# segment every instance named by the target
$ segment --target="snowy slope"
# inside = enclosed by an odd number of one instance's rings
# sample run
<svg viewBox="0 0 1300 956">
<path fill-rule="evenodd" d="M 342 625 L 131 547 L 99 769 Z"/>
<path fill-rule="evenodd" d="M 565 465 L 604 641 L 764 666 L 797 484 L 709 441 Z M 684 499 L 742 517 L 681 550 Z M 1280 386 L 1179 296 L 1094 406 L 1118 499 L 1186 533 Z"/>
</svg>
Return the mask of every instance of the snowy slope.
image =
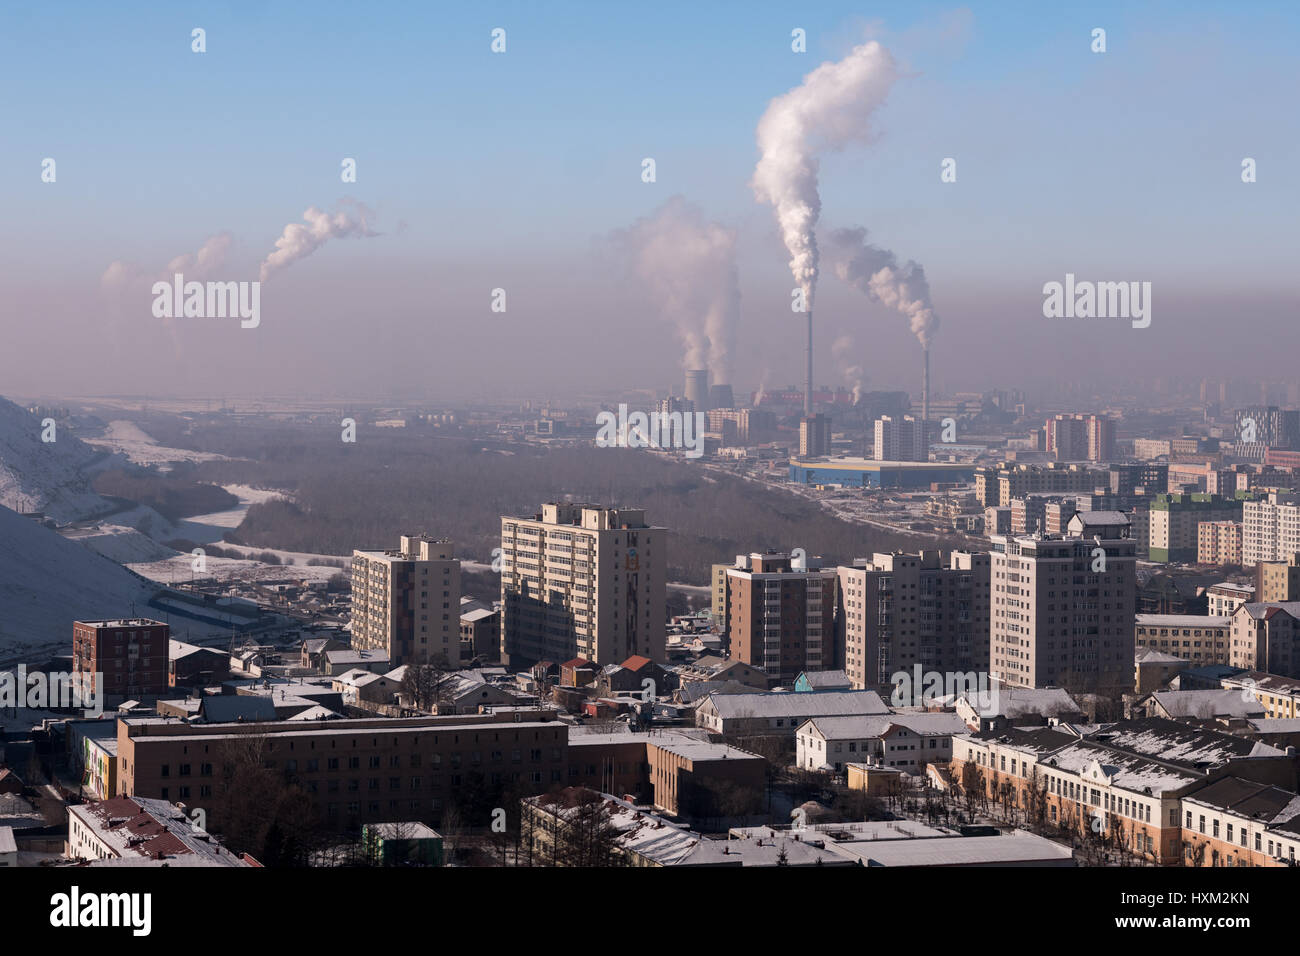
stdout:
<svg viewBox="0 0 1300 956">
<path fill-rule="evenodd" d="M 121 566 L 7 508 L 0 508 L 0 664 L 23 660 L 38 660 L 56 647 L 60 653 L 71 653 L 72 622 L 79 618 L 99 619 L 130 615 L 133 600 L 139 616 L 151 615 L 147 603 L 157 589 Z"/>
<path fill-rule="evenodd" d="M 120 467 L 124 459 L 107 451 L 94 448 L 63 429 L 56 431 L 56 440 L 48 443 L 41 441 L 41 419 L 0 396 L 0 506 L 25 512 L 42 511 L 61 523 L 101 514 L 114 508 L 112 504 L 91 490 L 92 477 L 107 467 Z"/>
</svg>

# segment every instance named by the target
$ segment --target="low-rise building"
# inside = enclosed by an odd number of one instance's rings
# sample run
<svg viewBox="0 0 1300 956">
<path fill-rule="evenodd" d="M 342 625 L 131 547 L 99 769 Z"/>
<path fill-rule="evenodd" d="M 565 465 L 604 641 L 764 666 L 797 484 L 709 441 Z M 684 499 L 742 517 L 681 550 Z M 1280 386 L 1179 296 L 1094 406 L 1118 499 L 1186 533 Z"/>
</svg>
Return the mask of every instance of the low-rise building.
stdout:
<svg viewBox="0 0 1300 956">
<path fill-rule="evenodd" d="M 1196 665 L 1228 663 L 1230 658 L 1229 636 L 1231 619 L 1226 616 L 1139 613 L 1135 615 L 1135 647 L 1163 653 L 1188 661 Z"/>
<path fill-rule="evenodd" d="M 962 718 L 954 713 L 896 713 L 878 716 L 824 717 L 809 719 L 796 730 L 796 765 L 803 770 L 843 773 L 848 763 L 876 763 L 914 774 L 921 774 L 928 763 L 946 763 L 951 759 L 953 734 L 965 734 L 968 729 Z"/>
</svg>

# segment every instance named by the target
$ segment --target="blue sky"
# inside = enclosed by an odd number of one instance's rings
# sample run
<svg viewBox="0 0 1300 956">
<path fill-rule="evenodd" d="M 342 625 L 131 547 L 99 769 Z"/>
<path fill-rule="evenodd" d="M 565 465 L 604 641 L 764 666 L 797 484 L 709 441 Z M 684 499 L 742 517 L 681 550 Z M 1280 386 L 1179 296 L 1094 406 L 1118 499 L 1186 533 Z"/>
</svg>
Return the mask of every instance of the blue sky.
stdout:
<svg viewBox="0 0 1300 956">
<path fill-rule="evenodd" d="M 252 387 L 283 365 L 278 351 L 320 334 L 336 345 L 354 335 L 348 316 L 367 313 L 363 344 L 458 328 L 489 286 L 509 287 L 521 359 L 498 364 L 503 378 L 523 391 L 559 387 L 529 370 L 528 353 L 632 307 L 592 262 L 601 238 L 680 193 L 738 233 L 746 328 L 762 332 L 737 362 L 742 385 L 796 380 L 799 362 L 782 338 L 778 305 L 791 284 L 770 207 L 757 205 L 748 184 L 756 158 L 753 129 L 769 100 L 869 36 L 885 42 L 906 70 L 878 117 L 878 141 L 822 160 L 823 225 L 866 225 L 875 241 L 925 265 L 951 350 L 938 364 L 940 384 L 981 387 L 955 360 L 999 336 L 1019 336 L 1023 350 L 994 349 L 992 372 L 1005 382 L 1022 365 L 1052 360 L 1060 330 L 1007 315 L 1035 307 L 1042 283 L 1068 272 L 1153 280 L 1166 307 L 1163 332 L 1201 337 L 1228 318 L 1267 334 L 1287 334 L 1295 317 L 1295 216 L 1300 147 L 1294 103 L 1300 6 L 1286 3 L 973 3 L 704 3 L 390 4 L 220 3 L 7 5 L 0 14 L 0 75 L 4 80 L 0 202 L 10 221 L 0 251 L 13 268 L 0 290 L 55 328 L 68 352 L 41 383 L 58 382 L 59 369 L 96 371 L 95 390 L 112 391 L 114 379 L 95 364 L 107 346 L 154 358 L 161 387 L 213 387 L 237 347 L 195 331 L 183 374 L 172 350 L 148 351 L 157 329 L 120 324 L 77 354 L 99 276 L 116 259 L 153 268 L 224 230 L 234 235 L 237 269 L 251 275 L 287 222 L 350 195 L 377 211 L 375 240 L 335 240 L 287 272 L 280 307 L 297 309 L 295 324 L 257 342 L 277 358 L 248 359 Z M 677 379 L 675 348 L 670 341 L 642 345 L 633 364 L 615 346 L 592 387 L 650 387 Z M 846 331 L 861 338 L 873 384 L 885 387 L 893 359 L 907 361 L 908 336 L 886 317 L 868 324 L 828 316 L 820 342 Z M 307 349 L 313 382 L 341 373 L 330 348 Z M 0 368 L 33 392 L 33 366 L 10 356 Z M 1148 348 L 1117 328 L 1100 332 L 1100 348 Z M 430 370 L 452 384 L 465 358 L 449 355 Z M 831 312 L 865 309 L 823 283 Z M 358 159 L 358 183 L 339 183 L 341 158 Z M 939 161 L 957 158 L 958 183 L 940 184 Z M 1243 156 L 1258 160 L 1259 183 L 1239 182 Z M 40 183 L 39 162 L 57 158 L 58 183 Z M 207 53 L 190 52 L 190 28 L 207 30 Z M 808 53 L 790 52 L 791 28 L 807 30 Z M 1107 54 L 1089 51 L 1092 28 L 1107 29 Z M 507 29 L 507 53 L 489 52 L 492 28 Z M 655 157 L 659 181 L 640 182 L 640 160 Z M 495 341 L 458 330 L 471 354 Z M 655 319 L 644 315 L 618 335 L 643 335 Z M 392 371 L 405 375 L 427 366 L 405 358 Z M 15 341 L 36 345 L 28 326 Z"/>
</svg>

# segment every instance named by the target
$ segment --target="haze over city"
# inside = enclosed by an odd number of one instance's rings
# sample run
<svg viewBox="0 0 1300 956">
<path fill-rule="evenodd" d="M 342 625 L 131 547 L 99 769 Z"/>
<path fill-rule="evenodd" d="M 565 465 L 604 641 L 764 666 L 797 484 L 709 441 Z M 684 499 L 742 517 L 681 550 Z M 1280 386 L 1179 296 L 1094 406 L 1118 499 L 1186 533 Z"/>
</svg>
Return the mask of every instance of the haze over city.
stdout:
<svg viewBox="0 0 1300 956">
<path fill-rule="evenodd" d="M 475 11 L 419 5 L 358 13 L 350 4 L 326 4 L 307 20 L 292 6 L 239 2 L 203 13 L 210 44 L 202 57 L 161 42 L 196 16 L 182 4 L 140 21 L 88 4 L 0 13 L 0 53 L 15 90 L 5 112 L 7 149 L 0 160 L 11 230 L 0 287 L 9 315 L 0 373 L 12 394 L 286 395 L 544 397 L 662 387 L 680 381 L 684 355 L 673 318 L 626 281 L 612 238 L 677 198 L 733 236 L 738 289 L 733 384 L 746 391 L 802 381 L 800 320 L 790 314 L 788 258 L 770 209 L 755 199 L 756 127 L 768 104 L 816 68 L 875 38 L 894 56 L 898 71 L 864 138 L 820 155 L 821 234 L 861 225 L 871 241 L 924 266 L 942 324 L 932 352 L 936 387 L 961 390 L 1012 377 L 1024 386 L 1061 377 L 1044 369 L 1064 359 L 1117 386 L 1167 373 L 1277 376 L 1287 367 L 1286 348 L 1205 350 L 1205 342 L 1235 327 L 1287 345 L 1300 301 L 1290 280 L 1298 146 L 1287 79 L 1297 11 L 1288 4 L 1257 4 L 1243 17 L 1214 4 L 1092 4 L 1086 12 L 1048 5 L 824 4 L 800 14 L 808 52 L 790 53 L 790 8 L 775 3 L 674 12 L 611 11 L 587 4 L 510 8 L 509 53 L 495 56 L 477 37 L 491 26 Z M 287 226 L 312 207 L 330 214 L 362 208 L 367 227 L 330 240 L 269 279 L 258 329 L 193 319 L 162 323 L 150 313 L 148 289 L 122 287 L 121 274 L 156 277 L 218 236 L 221 280 L 253 280 Z M 821 382 L 844 385 L 842 368 L 859 366 L 869 388 L 913 387 L 920 361 L 905 322 L 828 273 L 819 284 L 815 354 Z M 1065 276 L 1154 284 L 1154 324 L 1044 319 L 1042 285 Z M 1104 20 L 1111 48 L 1099 56 L 1076 40 Z M 149 372 L 126 382 L 116 366 L 127 360 Z M 1242 157 L 1258 162 L 1257 182 L 1241 182 Z M 57 182 L 41 182 L 40 161 L 57 160 Z M 340 182 L 342 159 L 356 160 L 356 183 Z M 580 374 L 550 363 L 560 356 L 582 359 Z M 956 182 L 940 181 L 944 159 L 956 159 Z M 490 311 L 495 288 L 507 292 L 506 312 Z M 656 160 L 656 182 L 641 181 L 644 158 Z"/>
</svg>

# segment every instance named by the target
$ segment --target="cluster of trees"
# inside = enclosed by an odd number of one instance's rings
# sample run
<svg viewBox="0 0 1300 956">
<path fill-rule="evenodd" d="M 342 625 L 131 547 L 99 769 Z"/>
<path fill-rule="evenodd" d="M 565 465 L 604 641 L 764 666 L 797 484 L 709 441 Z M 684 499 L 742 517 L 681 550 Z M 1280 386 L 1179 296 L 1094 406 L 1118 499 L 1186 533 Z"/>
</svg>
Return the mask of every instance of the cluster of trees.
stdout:
<svg viewBox="0 0 1300 956">
<path fill-rule="evenodd" d="M 799 547 L 832 560 L 848 560 L 876 550 L 914 549 L 925 543 L 915 536 L 853 524 L 823 511 L 818 504 L 759 484 L 636 450 L 605 448 L 549 448 L 371 431 L 355 444 L 342 443 L 335 427 L 277 424 L 264 427 L 211 428 L 191 437 L 190 444 L 244 460 L 203 462 L 197 469 L 207 481 L 247 483 L 283 489 L 293 496 L 253 505 L 236 534 L 239 544 L 346 556 L 356 547 L 391 547 L 402 532 L 427 531 L 452 537 L 462 558 L 487 563 L 500 541 L 500 515 L 534 514 L 542 502 L 566 497 L 645 509 L 652 524 L 670 529 L 668 561 L 670 579 L 707 585 L 710 565 L 753 550 Z"/>
<path fill-rule="evenodd" d="M 114 470 L 104 472 L 97 476 L 93 485 L 95 491 L 100 494 L 124 499 L 153 508 L 170 521 L 175 522 L 186 517 L 229 509 L 238 505 L 238 498 L 220 487 L 177 474 L 162 475 L 142 470 L 137 471 Z"/>
</svg>

